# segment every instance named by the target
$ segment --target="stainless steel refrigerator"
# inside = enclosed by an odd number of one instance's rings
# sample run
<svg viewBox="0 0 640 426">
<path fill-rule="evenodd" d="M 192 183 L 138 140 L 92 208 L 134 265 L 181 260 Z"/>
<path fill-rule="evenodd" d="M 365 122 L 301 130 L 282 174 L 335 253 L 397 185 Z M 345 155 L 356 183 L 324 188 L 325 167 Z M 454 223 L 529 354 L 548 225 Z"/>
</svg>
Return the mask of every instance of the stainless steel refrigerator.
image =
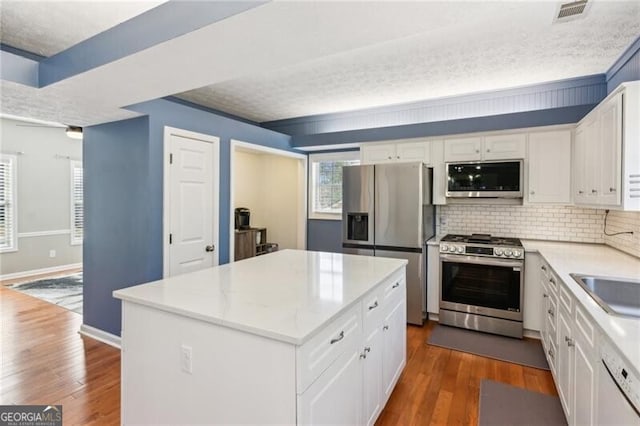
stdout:
<svg viewBox="0 0 640 426">
<path fill-rule="evenodd" d="M 426 241 L 435 234 L 435 212 L 432 203 L 432 169 L 426 167 L 421 163 L 401 163 L 397 164 L 347 166 L 343 168 L 343 253 L 407 259 L 407 323 L 423 325 L 426 313 Z"/>
</svg>

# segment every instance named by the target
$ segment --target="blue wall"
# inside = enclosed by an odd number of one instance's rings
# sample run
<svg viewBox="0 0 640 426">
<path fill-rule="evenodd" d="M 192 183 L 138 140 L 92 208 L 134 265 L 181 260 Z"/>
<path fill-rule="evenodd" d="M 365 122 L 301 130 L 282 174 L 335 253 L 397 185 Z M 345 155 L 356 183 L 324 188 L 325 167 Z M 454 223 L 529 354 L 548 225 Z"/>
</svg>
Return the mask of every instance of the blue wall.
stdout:
<svg viewBox="0 0 640 426">
<path fill-rule="evenodd" d="M 84 232 L 83 257 L 84 289 L 83 308 L 85 324 L 120 336 L 121 303 L 111 296 L 114 290 L 160 278 L 162 266 L 157 256 L 157 249 L 152 246 L 153 230 L 149 219 L 152 215 L 152 184 L 149 173 L 149 119 L 144 117 L 129 120 L 90 127 L 84 129 L 83 154 L 84 180 Z"/>
<path fill-rule="evenodd" d="M 612 91 L 621 83 L 627 81 L 640 80 L 640 36 L 621 56 L 606 73 L 608 94 Z"/>
</svg>

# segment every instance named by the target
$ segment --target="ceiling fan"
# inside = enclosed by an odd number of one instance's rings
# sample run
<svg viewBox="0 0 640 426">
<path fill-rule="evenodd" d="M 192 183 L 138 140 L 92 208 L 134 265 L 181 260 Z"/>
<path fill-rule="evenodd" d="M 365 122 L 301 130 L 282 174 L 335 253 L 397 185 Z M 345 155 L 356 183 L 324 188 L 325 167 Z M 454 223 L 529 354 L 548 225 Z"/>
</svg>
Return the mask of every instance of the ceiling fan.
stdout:
<svg viewBox="0 0 640 426">
<path fill-rule="evenodd" d="M 32 127 L 55 128 L 64 128 L 67 136 L 73 139 L 82 140 L 83 136 L 83 128 L 79 126 L 68 125 L 51 123 L 37 123 L 19 123 L 15 126 L 22 127 Z"/>
</svg>

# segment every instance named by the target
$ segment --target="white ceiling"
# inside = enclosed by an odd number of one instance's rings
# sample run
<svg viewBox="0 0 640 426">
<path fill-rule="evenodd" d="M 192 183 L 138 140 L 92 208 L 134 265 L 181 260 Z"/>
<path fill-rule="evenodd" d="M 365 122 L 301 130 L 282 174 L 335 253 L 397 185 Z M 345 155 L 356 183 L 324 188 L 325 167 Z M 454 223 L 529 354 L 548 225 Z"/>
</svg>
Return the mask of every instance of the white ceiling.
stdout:
<svg viewBox="0 0 640 426">
<path fill-rule="evenodd" d="M 584 19 L 553 24 L 558 2 L 542 1 L 481 2 L 445 1 L 400 2 L 368 1 L 337 2 L 325 1 L 274 1 L 40 89 L 2 81 L 1 113 L 81 125 L 95 124 L 136 115 L 120 108 L 132 104 L 174 94 L 184 99 L 260 122 L 287 118 L 381 106 L 526 85 L 604 72 L 640 34 L 640 1 L 590 0 L 591 7 Z M 2 43 L 44 55 L 55 53 L 158 4 L 160 2 L 22 2 L 1 0 Z M 82 29 L 68 23 L 77 21 L 96 23 Z"/>
<path fill-rule="evenodd" d="M 0 5 L 0 39 L 4 44 L 46 57 L 51 56 L 148 10 L 166 1 L 152 0 L 125 1 L 119 0 L 95 1 L 91 0 L 59 1 L 1 0 Z"/>
</svg>

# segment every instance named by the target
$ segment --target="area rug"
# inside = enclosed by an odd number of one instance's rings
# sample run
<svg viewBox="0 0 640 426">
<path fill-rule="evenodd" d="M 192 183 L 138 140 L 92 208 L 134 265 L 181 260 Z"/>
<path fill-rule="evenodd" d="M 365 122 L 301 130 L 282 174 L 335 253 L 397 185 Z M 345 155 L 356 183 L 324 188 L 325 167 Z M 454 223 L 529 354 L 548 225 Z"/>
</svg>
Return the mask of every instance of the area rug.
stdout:
<svg viewBox="0 0 640 426">
<path fill-rule="evenodd" d="M 515 425 L 568 425 L 566 420 L 559 397 L 548 395 L 485 379 L 480 382 L 479 411 L 478 426 Z"/>
<path fill-rule="evenodd" d="M 549 366 L 546 360 L 542 346 L 538 340 L 518 339 L 447 326 L 436 325 L 427 340 L 427 344 L 469 353 L 540 369 L 549 370 Z"/>
<path fill-rule="evenodd" d="M 83 286 L 83 275 L 81 273 L 71 275 L 62 277 L 46 279 L 24 283 L 14 284 L 6 287 L 60 306 L 77 313 L 82 314 Z"/>
</svg>

